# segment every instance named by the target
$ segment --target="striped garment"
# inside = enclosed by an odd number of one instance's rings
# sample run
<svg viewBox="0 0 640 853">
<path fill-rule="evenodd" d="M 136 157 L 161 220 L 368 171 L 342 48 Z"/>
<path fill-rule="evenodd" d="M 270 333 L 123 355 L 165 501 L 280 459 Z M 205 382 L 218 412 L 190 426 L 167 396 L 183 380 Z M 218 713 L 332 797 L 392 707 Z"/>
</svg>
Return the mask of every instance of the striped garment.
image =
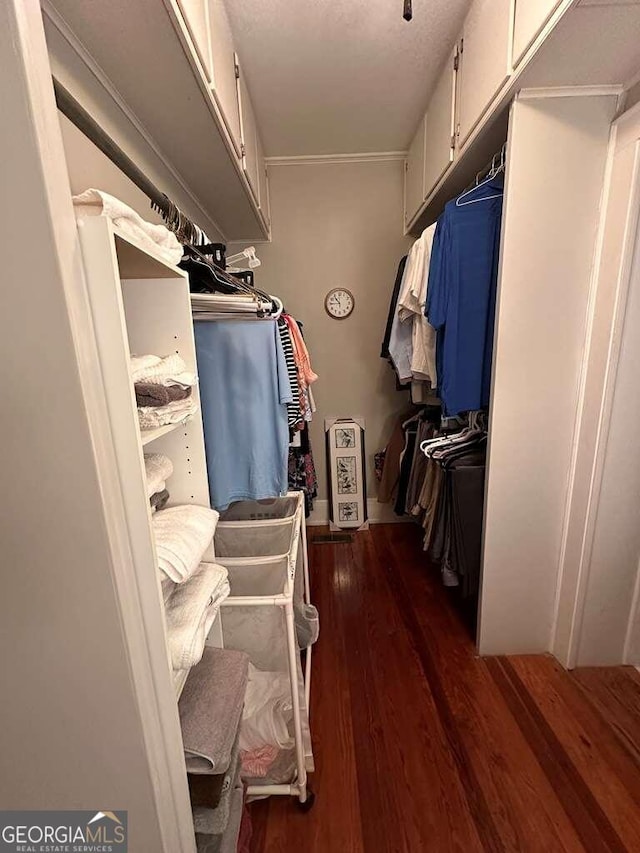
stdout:
<svg viewBox="0 0 640 853">
<path fill-rule="evenodd" d="M 289 328 L 284 319 L 280 318 L 277 323 L 282 345 L 292 392 L 293 402 L 287 403 L 288 427 L 293 427 L 303 420 L 300 395 L 300 388 L 298 379 L 298 375 Z"/>
</svg>

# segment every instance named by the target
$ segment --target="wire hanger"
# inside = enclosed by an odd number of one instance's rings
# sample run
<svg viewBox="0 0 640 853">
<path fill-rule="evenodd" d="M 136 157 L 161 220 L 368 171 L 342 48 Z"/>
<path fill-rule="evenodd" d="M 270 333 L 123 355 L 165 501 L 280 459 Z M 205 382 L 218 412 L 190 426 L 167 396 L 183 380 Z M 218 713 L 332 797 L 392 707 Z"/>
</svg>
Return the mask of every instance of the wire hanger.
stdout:
<svg viewBox="0 0 640 853">
<path fill-rule="evenodd" d="M 491 162 L 488 175 L 482 182 L 478 183 L 479 176 L 481 172 L 476 175 L 476 180 L 475 185 L 461 194 L 456 200 L 456 206 L 466 206 L 496 198 L 504 197 L 502 192 L 467 201 L 462 201 L 477 190 L 491 183 L 495 178 L 499 174 L 505 170 L 506 162 L 505 160 L 506 142 L 502 147 L 501 151 L 493 156 Z"/>
</svg>

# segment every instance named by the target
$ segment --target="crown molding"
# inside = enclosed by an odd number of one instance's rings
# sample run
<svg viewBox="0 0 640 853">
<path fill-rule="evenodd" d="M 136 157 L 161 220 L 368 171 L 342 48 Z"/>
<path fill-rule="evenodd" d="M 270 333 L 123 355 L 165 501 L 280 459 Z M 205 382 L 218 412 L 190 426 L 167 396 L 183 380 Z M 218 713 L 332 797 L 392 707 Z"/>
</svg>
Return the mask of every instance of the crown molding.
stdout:
<svg viewBox="0 0 640 853">
<path fill-rule="evenodd" d="M 382 152 L 347 153 L 339 154 L 305 155 L 279 156 L 264 158 L 268 166 L 317 165 L 327 165 L 361 163 L 385 162 L 402 161 L 407 157 L 407 151 L 387 151 Z"/>
<path fill-rule="evenodd" d="M 581 97 L 620 96 L 624 90 L 624 86 L 616 84 L 614 85 L 595 85 L 573 86 L 551 87 L 535 87 L 522 89 L 517 95 L 518 100 L 572 97 Z"/>
</svg>

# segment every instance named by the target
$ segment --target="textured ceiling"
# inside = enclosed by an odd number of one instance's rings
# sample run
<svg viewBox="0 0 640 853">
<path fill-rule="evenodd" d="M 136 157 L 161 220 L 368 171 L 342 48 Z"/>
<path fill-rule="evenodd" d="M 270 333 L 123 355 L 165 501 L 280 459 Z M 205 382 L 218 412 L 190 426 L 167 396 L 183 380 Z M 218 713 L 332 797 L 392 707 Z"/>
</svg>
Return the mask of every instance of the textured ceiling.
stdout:
<svg viewBox="0 0 640 853">
<path fill-rule="evenodd" d="M 225 0 L 234 36 L 251 94 L 267 156 L 351 153 L 406 149 L 425 110 L 438 73 L 459 32 L 471 0 L 413 0 L 414 16 L 410 24 L 402 19 L 403 0 Z"/>
</svg>

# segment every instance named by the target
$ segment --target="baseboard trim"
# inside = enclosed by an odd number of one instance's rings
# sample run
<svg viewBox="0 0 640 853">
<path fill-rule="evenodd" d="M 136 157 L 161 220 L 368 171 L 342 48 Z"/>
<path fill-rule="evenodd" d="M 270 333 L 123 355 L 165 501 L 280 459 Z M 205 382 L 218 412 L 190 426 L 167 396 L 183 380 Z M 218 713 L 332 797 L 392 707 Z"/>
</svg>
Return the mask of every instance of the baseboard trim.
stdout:
<svg viewBox="0 0 640 853">
<path fill-rule="evenodd" d="M 379 503 L 375 498 L 369 498 L 367 501 L 368 520 L 370 524 L 393 523 L 405 523 L 412 520 L 406 516 L 400 517 L 394 513 L 392 505 Z M 326 499 L 318 499 L 314 501 L 314 509 L 307 521 L 307 526 L 320 526 L 329 524 L 329 501 Z"/>
</svg>

